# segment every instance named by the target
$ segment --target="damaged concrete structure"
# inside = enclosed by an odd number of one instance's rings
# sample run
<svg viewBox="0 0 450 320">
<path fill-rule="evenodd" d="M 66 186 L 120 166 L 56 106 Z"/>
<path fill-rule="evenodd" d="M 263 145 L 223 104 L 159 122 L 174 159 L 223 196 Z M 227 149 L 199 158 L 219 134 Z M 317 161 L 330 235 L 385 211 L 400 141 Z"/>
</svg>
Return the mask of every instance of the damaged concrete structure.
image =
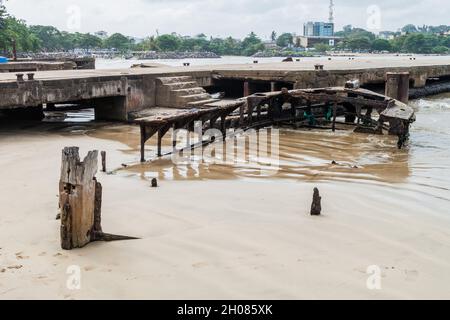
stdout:
<svg viewBox="0 0 450 320">
<path fill-rule="evenodd" d="M 185 67 L 138 68 L 114 70 L 77 70 L 36 72 L 32 78 L 28 79 L 15 74 L 7 73 L 0 74 L 0 110 L 23 108 L 41 110 L 45 105 L 70 104 L 88 105 L 95 108 L 96 118 L 102 120 L 118 120 L 123 121 L 132 120 L 138 112 L 157 107 L 198 107 L 215 101 L 209 94 L 215 92 L 224 92 L 227 98 L 238 98 L 260 92 L 280 91 L 282 87 L 290 90 L 344 86 L 348 80 L 358 80 L 363 88 L 376 85 L 384 87 L 387 72 L 408 72 L 409 76 L 408 84 L 413 88 L 423 88 L 430 79 L 450 80 L 450 61 L 443 63 L 442 59 L 422 56 L 421 60 L 399 59 L 374 61 L 364 60 L 320 60 L 322 68 L 316 70 L 315 66 L 319 61 L 312 60 L 283 63 L 229 65 Z"/>
</svg>

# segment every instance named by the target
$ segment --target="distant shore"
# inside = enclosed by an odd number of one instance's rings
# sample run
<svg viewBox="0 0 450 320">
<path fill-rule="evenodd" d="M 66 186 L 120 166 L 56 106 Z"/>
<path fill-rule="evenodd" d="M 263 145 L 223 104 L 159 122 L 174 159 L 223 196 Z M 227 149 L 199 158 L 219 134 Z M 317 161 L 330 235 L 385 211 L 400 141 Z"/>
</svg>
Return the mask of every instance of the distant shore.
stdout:
<svg viewBox="0 0 450 320">
<path fill-rule="evenodd" d="M 134 53 L 127 55 L 137 59 L 146 60 L 169 59 L 219 59 L 222 57 L 212 52 L 141 52 L 139 53 Z"/>
<path fill-rule="evenodd" d="M 22 53 L 18 54 L 18 59 L 23 59 L 41 61 L 47 60 L 51 61 L 60 60 L 89 58 L 110 60 L 111 59 L 138 60 L 171 60 L 194 59 L 220 59 L 225 57 L 215 53 L 206 51 L 204 52 L 175 51 L 171 52 L 163 52 L 149 51 L 122 53 L 117 52 L 95 51 L 88 51 L 86 52 L 51 52 L 29 53 Z M 440 54 L 431 54 L 419 55 L 411 53 L 372 53 L 342 52 L 329 52 L 323 53 L 275 51 L 262 51 L 250 56 L 239 55 L 234 57 L 251 58 L 284 58 L 288 57 L 299 58 L 308 58 L 328 56 L 329 57 L 359 57 L 370 56 L 374 57 L 393 56 L 447 56 Z"/>
</svg>

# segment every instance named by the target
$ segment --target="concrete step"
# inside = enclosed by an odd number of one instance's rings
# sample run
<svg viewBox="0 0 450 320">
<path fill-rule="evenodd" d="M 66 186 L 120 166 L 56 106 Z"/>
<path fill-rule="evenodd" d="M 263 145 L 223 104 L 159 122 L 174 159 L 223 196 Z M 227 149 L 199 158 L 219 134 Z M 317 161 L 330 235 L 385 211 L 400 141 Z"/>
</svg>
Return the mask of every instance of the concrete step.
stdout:
<svg viewBox="0 0 450 320">
<path fill-rule="evenodd" d="M 187 88 L 183 89 L 173 90 L 172 91 L 173 94 L 178 97 L 183 96 L 193 95 L 206 93 L 205 89 L 204 89 L 201 87 L 195 87 L 193 88 Z"/>
<path fill-rule="evenodd" d="M 202 100 L 206 100 L 211 99 L 211 96 L 207 93 L 202 93 L 198 94 L 195 94 L 182 96 L 176 97 L 176 103 L 179 104 L 186 104 L 190 102 L 193 102 Z"/>
<path fill-rule="evenodd" d="M 181 82 L 165 84 L 163 85 L 166 86 L 171 90 L 175 90 L 193 88 L 198 87 L 198 83 L 195 81 L 191 81 L 187 82 Z"/>
<path fill-rule="evenodd" d="M 202 106 L 206 104 L 213 103 L 221 100 L 217 99 L 208 99 L 206 100 L 201 100 L 193 102 L 190 102 L 186 105 L 189 107 L 197 107 Z"/>
<path fill-rule="evenodd" d="M 164 85 L 176 83 L 185 82 L 191 82 L 195 80 L 190 76 L 178 76 L 174 77 L 161 77 L 156 79 L 158 80 Z"/>
</svg>

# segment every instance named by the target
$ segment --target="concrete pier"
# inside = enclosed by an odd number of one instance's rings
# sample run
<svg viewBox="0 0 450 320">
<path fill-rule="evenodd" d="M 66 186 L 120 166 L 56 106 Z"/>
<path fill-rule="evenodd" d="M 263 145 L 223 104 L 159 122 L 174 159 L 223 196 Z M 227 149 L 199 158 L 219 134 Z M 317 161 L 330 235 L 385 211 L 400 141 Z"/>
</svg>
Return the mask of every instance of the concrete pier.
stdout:
<svg viewBox="0 0 450 320">
<path fill-rule="evenodd" d="M 0 64 L 0 73 L 26 72 L 35 71 L 47 71 L 68 70 L 72 70 L 76 69 L 76 64 L 70 61 L 60 62 L 49 62 L 27 61 L 23 61 L 21 62 L 11 62 Z"/>
<path fill-rule="evenodd" d="M 285 87 L 290 90 L 297 89 L 342 86 L 349 80 L 357 79 L 362 86 L 384 85 L 387 72 L 399 73 L 406 72 L 410 75 L 409 85 L 414 88 L 425 86 L 428 79 L 450 78 L 450 57 L 428 57 L 422 56 L 413 61 L 407 57 L 387 57 L 383 59 L 358 58 L 354 60 L 303 59 L 299 62 L 245 64 L 180 67 L 140 68 L 111 70 L 71 70 L 36 72 L 33 80 L 18 81 L 15 73 L 0 73 L 0 110 L 29 107 L 40 107 L 44 104 L 79 103 L 95 106 L 97 118 L 107 120 L 128 120 L 131 113 L 140 111 L 158 106 L 158 81 L 163 77 L 190 77 L 195 81 L 197 86 L 205 89 L 210 92 L 225 92 L 227 98 L 237 98 L 257 92 L 267 92 Z M 190 102 L 184 98 L 191 96 L 194 100 L 207 99 L 205 94 L 194 88 L 182 88 L 183 82 L 170 85 L 180 87 L 173 90 L 191 92 L 174 100 Z M 315 65 L 319 62 L 324 66 L 324 70 L 315 70 Z M 192 101 L 191 105 L 199 105 L 203 101 Z"/>
<path fill-rule="evenodd" d="M 396 73 L 392 72 L 388 72 L 386 75 L 386 80 L 385 95 L 389 97 L 393 98 L 407 104 L 409 100 L 409 85 L 410 87 L 409 78 L 409 73 L 407 72 Z"/>
<path fill-rule="evenodd" d="M 95 69 L 95 58 L 89 57 L 60 58 L 55 57 L 46 57 L 48 58 L 26 59 L 21 59 L 13 60 L 7 63 L 0 64 L 0 73 L 17 72 L 44 71 L 71 70 L 91 70 Z"/>
</svg>

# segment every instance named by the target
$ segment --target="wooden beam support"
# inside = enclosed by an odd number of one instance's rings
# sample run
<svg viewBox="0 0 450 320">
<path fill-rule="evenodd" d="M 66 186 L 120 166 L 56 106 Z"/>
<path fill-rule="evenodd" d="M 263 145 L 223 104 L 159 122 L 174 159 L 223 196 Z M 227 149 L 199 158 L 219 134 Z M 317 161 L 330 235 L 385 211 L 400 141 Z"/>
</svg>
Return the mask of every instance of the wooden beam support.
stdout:
<svg viewBox="0 0 450 320">
<path fill-rule="evenodd" d="M 140 142 L 141 162 L 145 162 L 145 144 L 158 130 L 159 126 L 151 125 L 147 125 L 144 123 L 140 123 L 140 133 L 141 137 Z"/>
<path fill-rule="evenodd" d="M 140 146 L 141 160 L 140 160 L 142 163 L 145 162 L 145 151 L 146 133 L 146 126 L 143 124 L 141 124 L 140 127 L 140 137 L 141 135 L 140 142 Z"/>
<path fill-rule="evenodd" d="M 333 108 L 333 116 L 332 127 L 332 131 L 335 132 L 336 130 L 336 125 L 337 109 L 337 103 L 334 103 Z"/>
<path fill-rule="evenodd" d="M 221 117 L 221 130 L 223 138 L 223 141 L 227 140 L 226 139 L 227 132 L 226 131 L 226 119 L 227 115 L 226 114 L 222 114 Z"/>
<path fill-rule="evenodd" d="M 164 126 L 159 128 L 158 130 L 158 134 L 157 151 L 157 156 L 160 157 L 162 156 L 162 140 L 165 134 L 170 130 L 171 126 L 172 125 L 166 125 Z"/>
</svg>

